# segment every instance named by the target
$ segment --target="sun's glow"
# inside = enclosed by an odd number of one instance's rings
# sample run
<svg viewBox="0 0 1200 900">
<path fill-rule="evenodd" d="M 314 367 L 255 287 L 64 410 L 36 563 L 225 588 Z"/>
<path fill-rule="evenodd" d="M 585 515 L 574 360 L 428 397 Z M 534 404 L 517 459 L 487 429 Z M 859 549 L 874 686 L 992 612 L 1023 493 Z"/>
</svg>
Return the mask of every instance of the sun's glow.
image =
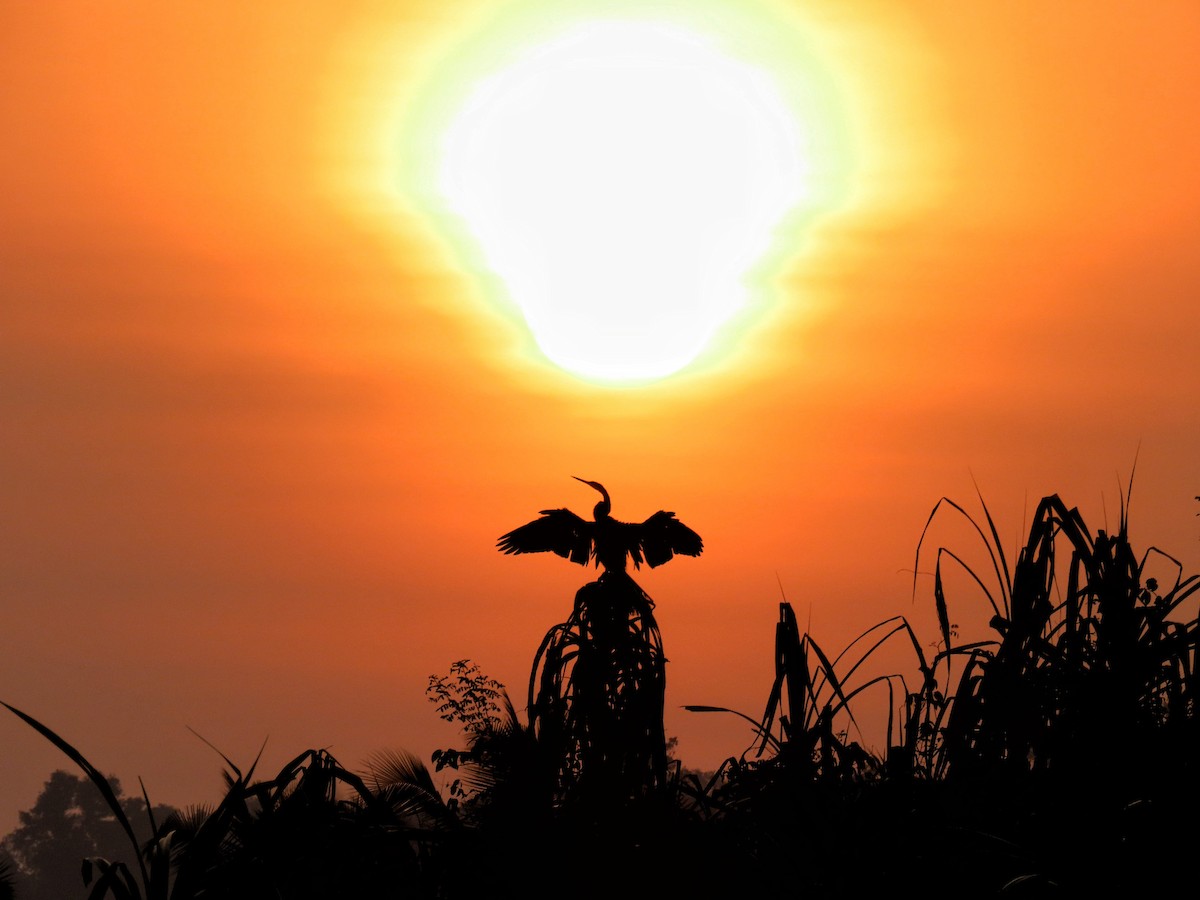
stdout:
<svg viewBox="0 0 1200 900">
<path fill-rule="evenodd" d="M 557 365 L 586 379 L 620 383 L 660 379 L 689 365 L 746 301 L 746 274 L 769 250 L 775 225 L 804 198 L 808 168 L 804 136 L 792 111 L 766 72 L 722 50 L 711 37 L 672 24 L 640 21 L 596 21 L 574 26 L 526 50 L 476 86 L 443 134 L 438 185 L 450 207 L 474 235 L 487 266 L 502 279 L 544 355 Z"/>
</svg>

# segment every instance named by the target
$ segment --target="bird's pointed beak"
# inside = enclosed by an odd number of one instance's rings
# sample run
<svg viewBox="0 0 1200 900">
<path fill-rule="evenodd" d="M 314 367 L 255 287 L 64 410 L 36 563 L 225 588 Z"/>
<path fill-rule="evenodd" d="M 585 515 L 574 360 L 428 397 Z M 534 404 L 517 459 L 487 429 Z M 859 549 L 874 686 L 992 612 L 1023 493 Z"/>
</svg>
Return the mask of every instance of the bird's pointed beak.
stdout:
<svg viewBox="0 0 1200 900">
<path fill-rule="evenodd" d="M 575 479 L 589 486 L 600 493 L 607 499 L 607 493 L 604 487 L 600 483 L 583 479 L 577 476 L 571 476 Z"/>
</svg>

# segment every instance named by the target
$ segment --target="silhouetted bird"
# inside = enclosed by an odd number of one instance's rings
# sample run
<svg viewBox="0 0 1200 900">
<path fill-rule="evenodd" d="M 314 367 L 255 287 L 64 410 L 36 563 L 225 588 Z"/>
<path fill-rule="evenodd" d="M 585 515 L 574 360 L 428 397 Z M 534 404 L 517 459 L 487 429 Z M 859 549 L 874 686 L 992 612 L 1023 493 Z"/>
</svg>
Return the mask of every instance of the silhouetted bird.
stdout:
<svg viewBox="0 0 1200 900">
<path fill-rule="evenodd" d="M 599 491 L 603 499 L 594 506 L 594 521 L 587 521 L 566 508 L 542 510 L 539 518 L 507 533 L 498 539 L 497 548 L 507 554 L 551 552 L 584 566 L 590 561 L 610 572 L 625 572 L 627 556 L 638 569 L 643 561 L 653 568 L 668 561 L 676 554 L 700 556 L 703 546 L 700 536 L 675 518 L 674 512 L 658 511 L 641 523 L 625 523 L 611 517 L 611 502 L 607 491 L 600 483 L 571 476 Z"/>
</svg>

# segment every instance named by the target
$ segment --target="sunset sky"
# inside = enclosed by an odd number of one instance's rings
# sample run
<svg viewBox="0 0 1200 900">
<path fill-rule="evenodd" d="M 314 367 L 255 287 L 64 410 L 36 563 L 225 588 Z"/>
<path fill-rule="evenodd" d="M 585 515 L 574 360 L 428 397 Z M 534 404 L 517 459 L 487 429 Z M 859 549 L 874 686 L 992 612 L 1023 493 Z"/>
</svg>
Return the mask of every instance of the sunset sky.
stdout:
<svg viewBox="0 0 1200 900">
<path fill-rule="evenodd" d="M 153 801 L 181 805 L 219 798 L 222 761 L 192 730 L 243 766 L 266 740 L 264 776 L 305 749 L 323 747 L 352 769 L 377 749 L 431 750 L 462 743 L 425 698 L 426 679 L 465 657 L 508 686 L 521 710 L 535 649 L 594 573 L 551 555 L 505 557 L 495 539 L 550 506 L 588 514 L 598 497 L 571 475 L 605 483 L 617 518 L 638 521 L 667 508 L 704 537 L 705 553 L 635 575 L 654 600 L 668 660 L 666 729 L 686 764 L 710 769 L 749 744 L 745 722 L 682 711 L 682 704 L 722 705 L 760 716 L 770 689 L 777 604 L 785 596 L 817 643 L 834 653 L 875 622 L 904 614 L 930 645 L 936 640 L 929 575 L 912 576 L 918 538 L 941 496 L 977 511 L 976 483 L 1012 556 L 1039 498 L 1056 492 L 1095 529 L 1114 527 L 1132 475 L 1132 542 L 1172 553 L 1188 575 L 1200 569 L 1200 53 L 1200 6 L 1191 0 L 1015 0 L 648 0 L 370 0 L 173 3 L 49 1 L 6 5 L 0 16 L 0 568 L 0 698 L 46 722 L 135 794 L 139 775 Z M 494 252 L 456 212 L 439 181 L 450 126 L 481 84 L 571 29 L 595 22 L 645 23 L 704 43 L 726 63 L 680 63 L 689 83 L 753 70 L 795 129 L 800 191 L 755 237 L 732 232 L 697 251 L 672 242 L 683 226 L 648 216 L 639 202 L 600 232 L 561 221 L 591 201 L 569 183 L 592 184 L 594 162 L 566 167 L 545 203 L 524 186 L 498 200 L 499 235 L 524 234 L 530 209 L 557 210 L 525 246 L 555 258 L 546 298 L 575 341 L 609 320 L 649 322 L 660 294 L 683 304 L 663 320 L 694 324 L 689 302 L 720 279 L 694 274 L 743 237 L 757 252 L 735 272 L 741 304 L 726 309 L 694 360 L 669 376 L 622 383 L 565 370 L 549 358 Z M 0 834 L 68 759 L 14 717 L 1 718 Z M 718 203 L 776 189 L 735 166 L 727 177 L 701 171 L 664 209 L 687 203 L 692 224 Z M 967 591 L 951 597 L 951 618 L 982 638 L 985 604 Z M 712 147 L 702 131 L 665 154 L 672 173 Z M 948 518 L 933 539 L 977 557 L 974 534 Z M 615 243 L 649 258 L 654 276 L 626 276 Z M 664 144 L 615 132 L 612 145 L 638 159 Z M 567 107 L 553 121 L 590 122 Z"/>
</svg>

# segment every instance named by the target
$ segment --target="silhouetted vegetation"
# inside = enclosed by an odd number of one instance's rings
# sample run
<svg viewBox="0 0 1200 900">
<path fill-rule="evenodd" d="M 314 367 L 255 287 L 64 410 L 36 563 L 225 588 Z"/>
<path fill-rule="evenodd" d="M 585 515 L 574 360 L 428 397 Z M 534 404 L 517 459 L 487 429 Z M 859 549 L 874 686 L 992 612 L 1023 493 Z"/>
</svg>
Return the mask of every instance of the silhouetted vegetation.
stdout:
<svg viewBox="0 0 1200 900">
<path fill-rule="evenodd" d="M 1043 499 L 1011 569 L 985 505 L 980 522 L 946 498 L 929 517 L 956 516 L 980 542 L 986 569 L 972 568 L 962 548 L 926 547 L 929 524 L 918 542 L 916 562 L 931 561 L 939 641 L 930 655 L 903 616 L 877 623 L 835 656 L 800 630 L 789 602 L 781 603 L 774 644 L 775 676 L 761 717 L 711 706 L 688 707 L 697 713 L 739 716 L 755 725 L 756 741 L 705 777 L 670 759 L 662 729 L 663 655 L 652 602 L 624 571 L 609 571 L 579 592 L 567 621 L 550 629 L 534 654 L 524 723 L 503 686 L 463 658 L 429 680 L 427 693 L 440 715 L 461 726 L 466 746 L 436 751 L 430 762 L 454 776 L 443 794 L 423 762 L 402 751 L 382 752 L 352 772 L 323 750 L 306 750 L 271 778 L 259 779 L 226 759 L 226 791 L 219 805 L 157 816 L 142 804 L 150 839 L 138 835 L 116 790 L 76 749 L 40 722 L 13 708 L 82 768 L 127 844 L 121 860 L 85 852 L 79 896 L 115 900 L 198 900 L 202 898 L 395 898 L 787 895 L 826 898 L 928 890 L 955 896 L 1044 896 L 1155 895 L 1192 882 L 1200 741 L 1196 679 L 1198 578 L 1155 547 L 1138 556 L 1130 542 L 1124 506 L 1116 533 L 1089 532 L 1078 512 L 1053 495 Z M 989 633 L 960 643 L 949 585 L 966 583 L 990 613 Z M 884 748 L 854 741 L 858 701 L 880 691 L 889 699 Z M 911 657 L 910 671 L 869 675 L 883 647 L 897 644 Z"/>
<path fill-rule="evenodd" d="M 82 884 L 80 873 L 83 859 L 116 855 L 125 851 L 126 837 L 109 804 L 88 780 L 59 769 L 49 777 L 32 808 L 19 814 L 19 826 L 0 843 L 0 848 L 10 861 L 10 877 L 18 896 L 24 900 L 57 900 L 79 894 Z M 140 842 L 149 839 L 151 835 L 145 824 L 148 818 L 146 801 L 139 797 L 124 797 L 118 780 L 110 776 L 107 780 L 114 797 L 128 820 L 137 828 Z M 154 816 L 161 819 L 174 812 L 170 807 L 160 806 L 154 809 Z"/>
</svg>

